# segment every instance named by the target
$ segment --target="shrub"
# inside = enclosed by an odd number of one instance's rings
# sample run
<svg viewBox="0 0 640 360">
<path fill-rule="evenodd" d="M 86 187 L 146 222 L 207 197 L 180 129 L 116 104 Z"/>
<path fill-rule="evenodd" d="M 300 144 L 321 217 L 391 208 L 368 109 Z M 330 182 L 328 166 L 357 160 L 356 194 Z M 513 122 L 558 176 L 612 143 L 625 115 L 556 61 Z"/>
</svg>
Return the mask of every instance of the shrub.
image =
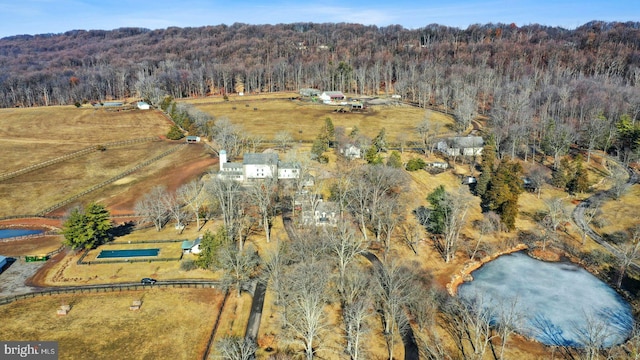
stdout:
<svg viewBox="0 0 640 360">
<path fill-rule="evenodd" d="M 185 271 L 189 271 L 197 269 L 197 265 L 195 261 L 191 259 L 185 259 L 187 260 L 183 260 L 180 265 L 181 270 Z"/>
<path fill-rule="evenodd" d="M 407 162 L 406 166 L 406 170 L 409 171 L 415 171 L 423 169 L 427 166 L 424 160 L 420 158 L 412 158 Z"/>
</svg>

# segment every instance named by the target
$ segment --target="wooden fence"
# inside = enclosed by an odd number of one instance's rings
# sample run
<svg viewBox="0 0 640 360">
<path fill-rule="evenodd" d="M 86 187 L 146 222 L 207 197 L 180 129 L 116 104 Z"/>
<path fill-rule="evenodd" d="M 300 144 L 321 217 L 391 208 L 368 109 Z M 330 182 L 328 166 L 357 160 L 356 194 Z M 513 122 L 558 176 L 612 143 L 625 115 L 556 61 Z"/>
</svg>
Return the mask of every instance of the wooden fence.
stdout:
<svg viewBox="0 0 640 360">
<path fill-rule="evenodd" d="M 202 280 L 193 280 L 183 281 L 178 280 L 159 282 L 153 284 L 130 283 L 122 284 L 89 285 L 74 287 L 50 288 L 40 290 L 28 293 L 16 295 L 0 298 L 0 305 L 8 304 L 19 300 L 45 296 L 49 296 L 65 294 L 103 293 L 106 292 L 145 290 L 153 288 L 212 288 L 219 287 L 220 283 L 218 281 Z"/>
<path fill-rule="evenodd" d="M 0 174 L 0 182 L 40 169 L 74 158 L 86 155 L 93 152 L 98 151 L 102 148 L 104 149 L 144 142 L 159 141 L 160 137 L 146 137 L 144 138 L 140 138 L 128 140 L 113 142 L 87 147 L 80 150 L 69 153 L 56 158 L 52 159 L 17 170 L 8 173 Z"/>
<path fill-rule="evenodd" d="M 186 145 L 184 143 L 175 146 L 161 154 L 155 157 L 137 165 L 134 167 L 99 184 L 95 185 L 88 189 L 80 193 L 70 197 L 51 206 L 37 213 L 36 216 L 43 216 L 64 206 L 67 205 L 85 195 L 101 188 L 127 176 L 132 173 L 157 161 L 171 154 Z"/>
</svg>

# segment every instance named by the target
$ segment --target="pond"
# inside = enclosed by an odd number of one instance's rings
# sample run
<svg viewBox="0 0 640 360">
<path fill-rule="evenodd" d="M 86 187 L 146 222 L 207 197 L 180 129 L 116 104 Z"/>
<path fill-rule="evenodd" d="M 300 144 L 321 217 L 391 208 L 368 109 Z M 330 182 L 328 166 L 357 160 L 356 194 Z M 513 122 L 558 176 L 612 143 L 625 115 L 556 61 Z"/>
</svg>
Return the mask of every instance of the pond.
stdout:
<svg viewBox="0 0 640 360">
<path fill-rule="evenodd" d="M 627 339 L 633 328 L 633 318 L 629 304 L 610 287 L 582 268 L 572 263 L 562 262 L 545 262 L 534 259 L 523 253 L 519 252 L 498 257 L 472 273 L 473 281 L 459 285 L 458 292 L 460 297 L 469 301 L 474 301 L 493 315 L 493 320 L 498 321 L 500 311 L 513 304 L 519 316 L 515 326 L 519 333 L 533 338 L 547 345 L 582 347 L 595 341 L 601 341 L 602 346 L 609 347 L 623 342 Z"/>
<path fill-rule="evenodd" d="M 10 238 L 29 235 L 40 234 L 44 232 L 43 230 L 33 229 L 27 229 L 18 228 L 14 229 L 0 229 L 0 239 Z"/>
</svg>

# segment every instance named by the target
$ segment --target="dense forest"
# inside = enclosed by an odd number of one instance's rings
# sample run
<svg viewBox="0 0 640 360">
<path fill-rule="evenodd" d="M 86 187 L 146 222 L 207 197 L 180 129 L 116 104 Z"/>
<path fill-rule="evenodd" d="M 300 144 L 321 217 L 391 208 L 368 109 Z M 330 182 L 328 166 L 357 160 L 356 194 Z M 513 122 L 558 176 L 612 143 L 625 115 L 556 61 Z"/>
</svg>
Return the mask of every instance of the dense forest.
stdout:
<svg viewBox="0 0 640 360">
<path fill-rule="evenodd" d="M 624 116 L 633 133 L 625 147 L 635 150 L 636 122 L 640 114 L 640 22 L 612 23 L 593 21 L 573 30 L 537 25 L 493 24 L 473 25 L 463 29 L 434 25 L 412 30 L 397 26 L 378 27 L 344 23 L 257 25 L 240 24 L 156 30 L 125 28 L 110 31 L 94 30 L 74 30 L 62 34 L 24 35 L 0 39 L 0 107 L 70 104 L 133 97 L 146 99 L 158 105 L 165 95 L 175 98 L 239 92 L 251 93 L 298 90 L 305 87 L 368 95 L 397 94 L 419 106 L 434 106 L 453 111 L 463 129 L 478 115 L 486 115 L 492 121 L 499 152 L 509 151 L 514 156 L 527 133 L 540 140 L 546 128 L 560 134 L 567 132 L 577 141 L 580 137 L 585 148 L 608 148 L 620 127 L 619 120 Z M 602 135 L 596 139 L 579 133 Z"/>
</svg>

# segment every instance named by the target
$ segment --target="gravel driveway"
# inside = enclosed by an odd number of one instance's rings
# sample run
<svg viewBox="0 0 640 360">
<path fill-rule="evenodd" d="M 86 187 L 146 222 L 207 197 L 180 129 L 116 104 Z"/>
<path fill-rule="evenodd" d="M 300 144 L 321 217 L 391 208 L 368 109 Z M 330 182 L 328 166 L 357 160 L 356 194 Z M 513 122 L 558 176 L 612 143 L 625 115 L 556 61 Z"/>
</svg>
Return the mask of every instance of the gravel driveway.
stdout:
<svg viewBox="0 0 640 360">
<path fill-rule="evenodd" d="M 26 280 L 37 272 L 46 262 L 30 262 L 28 263 L 23 260 L 15 260 L 12 264 L 8 265 L 2 273 L 0 273 L 0 297 L 8 296 L 32 292 L 36 289 L 25 285 Z"/>
</svg>

